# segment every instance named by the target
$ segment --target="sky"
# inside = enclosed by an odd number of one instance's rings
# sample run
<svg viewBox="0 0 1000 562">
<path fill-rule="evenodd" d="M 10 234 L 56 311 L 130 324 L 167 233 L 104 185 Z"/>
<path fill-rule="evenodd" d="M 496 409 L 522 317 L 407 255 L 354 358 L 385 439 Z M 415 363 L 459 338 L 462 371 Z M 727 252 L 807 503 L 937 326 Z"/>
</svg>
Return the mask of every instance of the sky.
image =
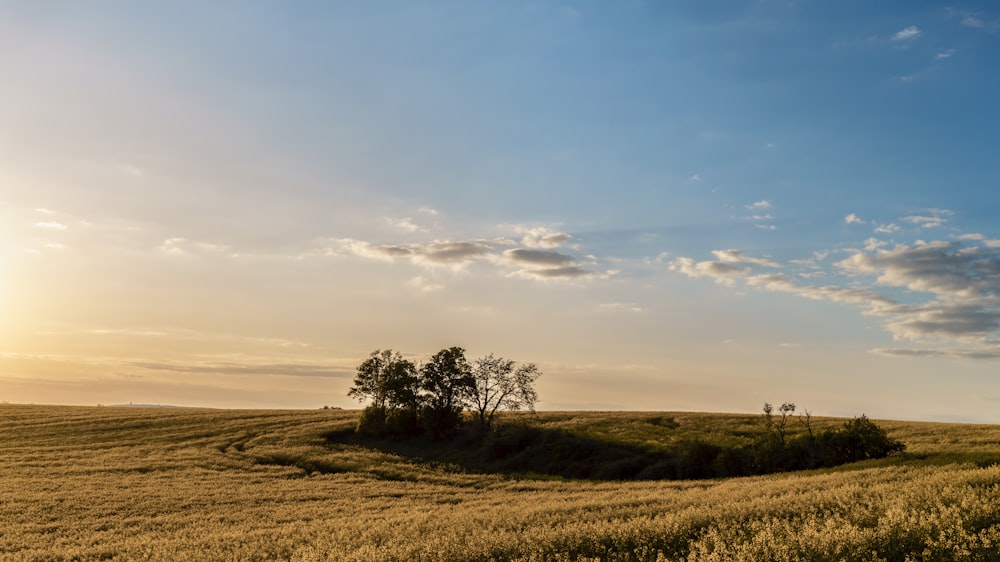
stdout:
<svg viewBox="0 0 1000 562">
<path fill-rule="evenodd" d="M 759 412 L 764 402 L 793 402 L 816 415 L 1000 423 L 1000 7 L 992 2 L 843 1 L 509 2 L 14 1 L 0 1 L 0 399 L 14 403 L 97 404 L 143 403 L 240 408 L 359 407 L 347 395 L 356 367 L 375 349 L 390 348 L 417 362 L 446 347 L 462 346 L 470 359 L 491 353 L 540 366 L 538 409 L 665 410 Z"/>
</svg>

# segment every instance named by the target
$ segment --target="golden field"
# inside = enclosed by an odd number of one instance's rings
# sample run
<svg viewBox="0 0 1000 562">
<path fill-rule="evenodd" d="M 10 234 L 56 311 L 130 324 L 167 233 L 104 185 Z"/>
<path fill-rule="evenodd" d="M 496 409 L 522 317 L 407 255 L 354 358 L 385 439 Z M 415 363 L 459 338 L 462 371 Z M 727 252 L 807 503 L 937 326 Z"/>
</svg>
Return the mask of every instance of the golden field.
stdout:
<svg viewBox="0 0 1000 562">
<path fill-rule="evenodd" d="M 453 464 L 419 461 L 357 445 L 328 443 L 325 434 L 354 426 L 358 411 L 268 411 L 0 405 L 0 560 L 343 560 L 347 561 L 470 560 L 1000 560 L 1000 452 L 1000 426 L 879 421 L 881 426 L 908 446 L 905 454 L 825 470 L 717 480 L 599 482 L 472 472 Z M 536 414 L 533 423 L 595 437 L 649 446 L 684 435 L 698 434 L 722 441 L 745 439 L 756 425 L 756 416 L 723 414 L 555 412 Z M 843 422 L 821 418 L 819 427 Z"/>
</svg>

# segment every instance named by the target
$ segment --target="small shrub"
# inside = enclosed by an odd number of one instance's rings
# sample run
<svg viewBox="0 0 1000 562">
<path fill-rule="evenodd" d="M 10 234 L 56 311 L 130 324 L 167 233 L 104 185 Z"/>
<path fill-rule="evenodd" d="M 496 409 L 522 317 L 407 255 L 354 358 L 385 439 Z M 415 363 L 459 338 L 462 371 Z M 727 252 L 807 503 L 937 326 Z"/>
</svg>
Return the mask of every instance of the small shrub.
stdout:
<svg viewBox="0 0 1000 562">
<path fill-rule="evenodd" d="M 385 407 L 367 406 L 362 412 L 358 422 L 357 431 L 359 435 L 375 437 L 383 437 L 386 433 L 387 412 Z"/>
</svg>

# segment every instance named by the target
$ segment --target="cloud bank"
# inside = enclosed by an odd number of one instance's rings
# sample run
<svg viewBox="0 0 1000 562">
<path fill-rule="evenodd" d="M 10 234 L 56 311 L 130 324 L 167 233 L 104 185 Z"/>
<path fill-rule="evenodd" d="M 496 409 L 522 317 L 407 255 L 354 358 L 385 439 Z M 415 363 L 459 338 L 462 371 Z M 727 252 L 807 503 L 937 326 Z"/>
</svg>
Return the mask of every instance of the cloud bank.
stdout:
<svg viewBox="0 0 1000 562">
<path fill-rule="evenodd" d="M 679 257 L 668 262 L 670 270 L 691 278 L 708 279 L 725 286 L 741 286 L 765 291 L 786 293 L 810 299 L 858 306 L 866 316 L 878 318 L 882 326 L 902 347 L 874 349 L 879 354 L 902 356 L 930 356 L 975 359 L 1000 357 L 1000 246 L 980 235 L 963 235 L 954 240 L 917 241 L 893 244 L 870 237 L 861 249 L 846 250 L 847 256 L 828 265 L 822 271 L 815 260 L 791 260 L 784 265 L 768 258 L 750 257 L 735 249 L 712 251 L 715 260 L 698 261 L 689 257 Z M 932 210 L 924 214 L 907 216 L 902 220 L 922 230 L 941 227 L 952 214 L 948 211 Z M 875 231 L 896 231 L 876 226 Z"/>
</svg>

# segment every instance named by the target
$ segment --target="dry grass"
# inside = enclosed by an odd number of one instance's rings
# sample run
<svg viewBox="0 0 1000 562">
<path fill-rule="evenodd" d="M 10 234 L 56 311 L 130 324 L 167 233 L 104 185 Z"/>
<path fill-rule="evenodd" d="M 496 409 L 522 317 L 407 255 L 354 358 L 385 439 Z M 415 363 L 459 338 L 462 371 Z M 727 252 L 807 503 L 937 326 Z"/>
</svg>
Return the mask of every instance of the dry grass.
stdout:
<svg viewBox="0 0 1000 562">
<path fill-rule="evenodd" d="M 501 475 L 465 473 L 447 465 L 430 465 L 356 446 L 326 444 L 324 433 L 356 423 L 357 411 L 221 411 L 211 410 L 61 407 L 2 405 L 0 409 L 0 560 L 754 560 L 997 560 L 1000 541 L 1000 466 L 1000 427 L 880 421 L 880 425 L 909 446 L 907 455 L 823 471 L 723 480 L 676 482 L 602 482 L 515 479 Z M 753 416 L 670 413 L 551 413 L 539 415 L 537 423 L 630 443 L 649 443 L 699 431 L 721 440 L 737 440 L 755 424 Z"/>
</svg>

